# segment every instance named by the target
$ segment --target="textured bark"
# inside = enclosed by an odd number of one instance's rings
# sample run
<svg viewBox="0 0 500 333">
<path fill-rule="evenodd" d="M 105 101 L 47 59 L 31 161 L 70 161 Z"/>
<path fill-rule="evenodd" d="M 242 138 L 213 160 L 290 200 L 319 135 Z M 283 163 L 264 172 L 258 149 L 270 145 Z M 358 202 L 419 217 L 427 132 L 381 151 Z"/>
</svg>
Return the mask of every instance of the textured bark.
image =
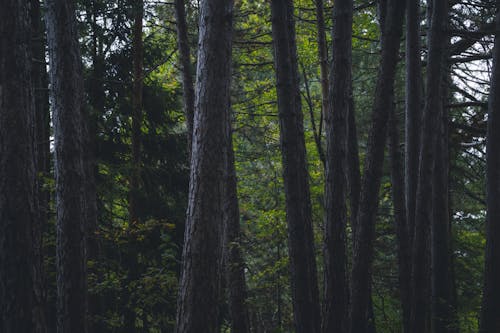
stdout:
<svg viewBox="0 0 500 333">
<path fill-rule="evenodd" d="M 428 43 L 429 52 L 427 68 L 425 105 L 422 123 L 419 168 L 415 213 L 415 225 L 412 254 L 412 294 L 410 326 L 411 332 L 420 333 L 426 332 L 428 328 L 426 324 L 428 313 L 430 313 L 429 287 L 429 265 L 430 267 L 428 252 L 430 239 L 429 235 L 432 217 L 432 196 L 433 174 L 433 170 L 436 154 L 436 145 L 440 112 L 443 98 L 443 72 L 446 43 L 446 33 L 448 4 L 446 0 L 433 2 L 430 29 Z"/>
<path fill-rule="evenodd" d="M 354 243 L 354 251 L 351 283 L 350 332 L 355 333 L 365 332 L 366 316 L 368 309 L 370 296 L 371 270 L 373 259 L 373 245 L 375 234 L 375 224 L 378 205 L 378 197 L 382 173 L 382 168 L 384 157 L 384 150 L 387 132 L 387 123 L 391 106 L 394 87 L 394 80 L 398 59 L 399 43 L 402 33 L 402 27 L 405 5 L 405 1 L 393 0 L 387 0 L 387 16 L 383 25 L 381 60 L 376 87 L 374 107 L 372 114 L 372 123 L 369 134 L 364 169 L 356 235 Z"/>
<path fill-rule="evenodd" d="M 315 131 L 315 139 L 320 159 L 325 166 L 326 161 L 322 144 L 323 122 L 322 122 L 330 108 L 329 81 L 328 77 L 329 73 L 328 48 L 327 49 L 326 30 L 324 16 L 324 5 L 323 0 L 315 0 L 317 36 L 318 50 L 318 57 L 320 64 L 321 90 L 322 102 L 322 112 L 318 132 Z"/>
<path fill-rule="evenodd" d="M 409 237 L 406 211 L 405 194 L 405 184 L 403 160 L 400 149 L 399 128 L 394 108 L 392 106 L 389 123 L 389 152 L 391 164 L 391 177 L 394 214 L 398 251 L 398 263 L 399 269 L 398 274 L 400 297 L 403 313 L 403 332 L 408 332 L 409 327 L 405 319 L 409 319 L 409 307 L 411 267 L 411 247 Z"/>
<path fill-rule="evenodd" d="M 48 227 L 50 192 L 45 185 L 50 175 L 50 120 L 48 90 L 48 79 L 45 56 L 45 30 L 43 25 L 40 4 L 39 0 L 30 0 L 31 40 L 32 61 L 31 74 L 35 105 L 35 121 L 34 125 L 35 127 L 34 148 L 36 156 L 35 164 L 37 188 L 37 207 L 38 215 L 37 222 L 34 226 L 33 235 L 33 243 L 35 247 L 35 273 L 38 277 L 35 279 L 41 285 L 36 289 L 40 290 L 40 294 L 36 296 L 38 316 L 41 318 L 47 318 L 51 315 L 47 302 L 46 291 L 47 279 L 43 271 L 43 250 L 42 237 L 43 231 Z M 44 323 L 43 326 L 48 325 Z"/>
<path fill-rule="evenodd" d="M 408 226 L 407 230 L 411 248 L 412 241 L 415 223 L 415 213 L 416 195 L 418 175 L 418 168 L 420 137 L 419 132 L 421 120 L 421 88 L 422 76 L 420 30 L 420 0 L 406 0 L 407 4 L 406 15 L 406 75 L 405 116 L 405 162 L 404 166 L 405 170 L 405 189 L 406 219 Z M 404 332 L 410 332 L 410 300 L 411 294 L 406 296 L 406 291 L 400 290 L 403 313 L 403 324 Z M 404 286 L 400 280 L 400 287 L 403 288 Z"/>
<path fill-rule="evenodd" d="M 0 3 L 0 185 L 0 331 L 7 333 L 18 333 L 45 332 L 46 328 L 39 302 L 42 295 L 42 286 L 37 253 L 40 228 L 38 224 L 37 197 L 35 166 L 36 152 L 34 146 L 35 108 L 33 91 L 31 81 L 31 43 L 29 10 L 29 1 L 5 0 Z"/>
<path fill-rule="evenodd" d="M 233 2 L 229 0 L 203 0 L 200 4 L 200 26 L 193 139 L 189 197 L 180 287 L 178 299 L 176 333 L 217 332 L 219 325 L 219 313 L 223 242 L 223 202 L 225 193 L 224 182 L 229 135 L 227 123 L 229 115 L 230 95 L 230 74 L 232 35 Z"/>
<path fill-rule="evenodd" d="M 242 254 L 240 241 L 240 218 L 237 191 L 237 181 L 231 133 L 231 125 L 228 121 L 229 144 L 226 169 L 226 192 L 224 201 L 225 253 L 226 276 L 227 280 L 226 286 L 229 296 L 229 310 L 231 325 L 231 332 L 236 333 L 250 333 L 250 326 L 248 308 L 246 303 L 247 295 L 247 290 L 244 269 L 245 264 Z"/>
<path fill-rule="evenodd" d="M 405 124 L 405 193 L 407 221 L 409 226 L 410 238 L 412 238 L 415 222 L 415 215 L 416 193 L 417 188 L 420 135 L 419 131 L 421 122 L 422 113 L 421 109 L 422 105 L 421 96 L 422 86 L 421 88 L 422 77 L 420 30 L 420 0 L 407 0 L 406 23 L 406 69 Z M 405 328 L 408 329 L 409 319 L 409 312 L 404 309 L 404 320 Z"/>
<path fill-rule="evenodd" d="M 493 70 L 491 80 L 491 85 L 489 98 L 488 119 L 487 150 L 487 189 L 487 206 L 486 229 L 487 236 L 483 296 L 481 313 L 480 328 L 480 333 L 491 333 L 500 331 L 500 265 L 498 264 L 500 261 L 500 206 L 498 202 L 500 195 L 500 85 L 500 1 L 496 1 L 497 10 L 496 23 L 495 46 L 493 58 Z"/>
<path fill-rule="evenodd" d="M 47 36 L 49 48 L 51 92 L 51 98 L 53 111 L 56 189 L 56 210 L 57 236 L 56 253 L 58 304 L 57 332 L 87 332 L 87 277 L 85 239 L 85 230 L 89 223 L 87 211 L 90 204 L 87 200 L 86 180 L 85 150 L 84 146 L 87 142 L 85 136 L 88 132 L 84 107 L 84 95 L 81 56 L 80 57 L 74 2 L 59 0 L 46 0 L 46 11 Z"/>
<path fill-rule="evenodd" d="M 288 230 L 292 299 L 293 305 L 295 328 L 297 333 L 314 333 L 320 331 L 320 311 L 313 235 L 310 197 L 303 126 L 303 116 L 301 108 L 293 10 L 293 2 L 284 0 L 271 0 L 272 29 L 276 75 L 281 144 Z"/>
<path fill-rule="evenodd" d="M 348 325 L 348 292 L 346 242 L 347 196 L 347 153 L 348 115 L 351 107 L 352 63 L 352 24 L 353 4 L 351 0 L 337 0 L 333 8 L 333 20 L 334 24 L 332 32 L 333 46 L 333 61 L 330 82 L 335 83 L 330 86 L 330 92 L 332 99 L 331 107 L 325 115 L 326 121 L 326 141 L 327 145 L 325 195 L 326 200 L 325 207 L 325 248 L 324 252 L 325 262 L 325 278 L 323 322 L 322 332 L 346 332 Z"/>
<path fill-rule="evenodd" d="M 91 105 L 88 116 L 88 134 L 85 135 L 88 141 L 85 145 L 85 157 L 87 177 L 86 186 L 88 206 L 87 210 L 88 222 L 86 233 L 86 239 L 87 261 L 93 261 L 92 270 L 89 269 L 89 274 L 95 274 L 98 280 L 103 279 L 99 272 L 99 257 L 101 253 L 101 245 L 97 236 L 98 226 L 97 191 L 96 184 L 96 180 L 98 173 L 98 166 L 96 161 L 97 145 L 97 123 L 99 115 L 104 113 L 105 109 L 105 90 L 103 82 L 103 77 L 105 70 L 104 55 L 102 38 L 99 34 L 99 26 L 97 22 L 97 17 L 99 14 L 99 3 L 93 2 L 86 7 L 88 23 L 91 27 L 92 43 L 92 68 L 90 76 L 86 86 L 88 90 L 89 98 Z M 89 293 L 89 331 L 95 333 L 104 332 L 104 326 L 102 321 L 98 320 L 98 316 L 104 311 L 103 296 L 93 293 Z"/>
<path fill-rule="evenodd" d="M 432 328 L 434 332 L 453 333 L 457 327 L 452 300 L 452 266 L 451 241 L 449 202 L 449 192 L 448 188 L 449 176 L 448 124 L 449 121 L 447 111 L 442 102 L 441 105 L 437 140 L 433 173 L 433 182 L 432 197 L 433 211 L 431 231 L 431 270 L 432 322 Z M 447 100 L 443 93 L 443 102 Z"/>
<path fill-rule="evenodd" d="M 189 152 L 191 152 L 191 147 L 193 132 L 193 126 L 194 104 L 195 100 L 193 84 L 193 79 L 190 48 L 189 43 L 184 0 L 175 0 L 176 28 L 177 26 L 177 42 L 179 50 L 179 58 L 181 65 L 184 102 L 184 111 L 186 119 L 188 144 Z"/>
</svg>

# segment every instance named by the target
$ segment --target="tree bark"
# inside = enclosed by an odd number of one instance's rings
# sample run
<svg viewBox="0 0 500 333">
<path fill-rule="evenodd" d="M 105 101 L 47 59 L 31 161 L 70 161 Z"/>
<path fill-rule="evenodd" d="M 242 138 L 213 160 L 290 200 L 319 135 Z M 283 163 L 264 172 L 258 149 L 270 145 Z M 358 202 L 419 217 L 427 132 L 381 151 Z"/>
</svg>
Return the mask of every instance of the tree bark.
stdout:
<svg viewBox="0 0 500 333">
<path fill-rule="evenodd" d="M 228 0 L 203 0 L 200 4 L 200 26 L 195 110 L 192 151 L 190 185 L 182 268 L 178 300 L 176 333 L 217 332 L 219 325 L 219 312 L 223 241 L 223 206 L 225 191 L 225 173 L 229 135 L 228 130 L 230 95 L 233 1 Z"/>
<path fill-rule="evenodd" d="M 400 150 L 399 131 L 395 110 L 393 105 L 390 112 L 389 127 L 389 152 L 391 164 L 391 178 L 395 226 L 397 241 L 398 251 L 398 263 L 399 269 L 398 274 L 400 297 L 403 313 L 403 332 L 408 332 L 409 327 L 406 321 L 408 315 L 409 320 L 410 285 L 411 269 L 411 244 L 409 238 L 405 198 L 405 180 L 403 172 L 404 168 L 402 155 Z"/>
<path fill-rule="evenodd" d="M 411 332 L 422 333 L 428 330 L 426 323 L 430 308 L 429 291 L 430 283 L 428 250 L 430 241 L 429 236 L 432 217 L 432 198 L 433 176 L 433 169 L 436 158 L 436 149 L 437 135 L 440 111 L 442 106 L 443 86 L 443 72 L 446 43 L 446 33 L 448 4 L 447 0 L 433 1 L 431 21 L 428 44 L 429 52 L 427 68 L 425 106 L 423 115 L 420 150 L 419 171 L 415 211 L 415 227 L 413 240 L 412 265 L 412 296 L 410 326 Z"/>
<path fill-rule="evenodd" d="M 32 61 L 29 9 L 29 1 L 6 0 L 0 3 L 0 154 L 0 312 L 0 331 L 8 333 L 27 332 L 47 332 L 40 301 L 43 295 L 39 263 L 39 250 L 37 242 L 40 238 L 40 230 L 37 196 L 35 167 L 36 151 L 34 147 L 35 108 L 31 77 Z"/>
<path fill-rule="evenodd" d="M 372 114 L 372 124 L 369 134 L 363 177 L 354 250 L 351 284 L 350 329 L 351 333 L 365 332 L 366 318 L 369 304 L 371 277 L 371 267 L 373 260 L 373 245 L 375 234 L 375 223 L 378 205 L 378 197 L 382 173 L 382 168 L 384 157 L 384 150 L 387 132 L 387 122 L 392 101 L 395 75 L 405 7 L 405 2 L 397 0 L 387 0 L 387 13 L 382 34 L 382 43 L 381 60 L 376 87 L 374 107 Z"/>
<path fill-rule="evenodd" d="M 30 0 L 31 42 L 32 61 L 31 72 L 31 79 L 33 87 L 35 112 L 34 125 L 35 126 L 34 149 L 36 155 L 35 164 L 37 188 L 36 186 L 38 200 L 37 205 L 38 217 L 33 232 L 33 241 L 35 248 L 35 271 L 38 276 L 35 280 L 41 285 L 36 289 L 40 289 L 40 295 L 37 295 L 38 309 L 40 318 L 48 318 L 51 313 L 48 309 L 46 290 L 47 286 L 47 278 L 43 270 L 43 262 L 44 258 L 42 238 L 43 232 L 48 227 L 49 212 L 50 192 L 46 187 L 47 180 L 50 176 L 50 119 L 48 89 L 48 79 L 45 55 L 46 50 L 45 43 L 46 42 L 44 26 L 42 20 L 41 6 L 39 0 Z M 46 322 L 44 325 L 48 329 Z"/>
<path fill-rule="evenodd" d="M 320 311 L 312 223 L 310 196 L 306 159 L 306 154 L 301 105 L 293 13 L 293 2 L 284 0 L 271 0 L 272 29 L 276 75 L 282 158 L 288 229 L 292 300 L 293 304 L 295 327 L 297 333 L 315 333 L 320 331 Z"/>
<path fill-rule="evenodd" d="M 181 65 L 184 102 L 184 111 L 186 119 L 187 130 L 187 134 L 189 153 L 191 153 L 191 148 L 193 132 L 193 121 L 195 97 L 194 93 L 192 68 L 187 26 L 184 0 L 175 0 L 176 25 L 177 29 L 177 42 L 179 50 L 179 58 Z"/>
<path fill-rule="evenodd" d="M 352 68 L 352 26 L 353 4 L 351 0 L 336 0 L 333 9 L 333 18 L 334 24 L 332 33 L 333 45 L 333 63 L 330 82 L 335 83 L 330 86 L 330 92 L 332 99 L 331 107 L 325 115 L 326 123 L 326 132 L 327 154 L 326 158 L 325 207 L 325 275 L 323 332 L 347 332 L 348 322 L 348 305 L 349 301 L 347 273 L 346 230 L 347 209 L 346 205 L 347 193 L 347 154 L 348 116 L 351 105 Z"/>
<path fill-rule="evenodd" d="M 231 326 L 231 332 L 236 333 L 250 333 L 250 325 L 248 309 L 246 302 L 247 298 L 247 290 L 244 270 L 245 264 L 241 250 L 240 227 L 240 217 L 237 190 L 237 181 L 233 147 L 232 142 L 231 123 L 228 121 L 229 144 L 226 169 L 226 193 L 224 203 L 225 248 L 224 249 L 225 255 L 226 275 L 227 281 L 226 285 L 228 290 L 229 298 L 229 307 Z"/>
<path fill-rule="evenodd" d="M 86 189 L 87 175 L 85 144 L 89 141 L 85 136 L 88 132 L 84 103 L 84 93 L 81 57 L 79 47 L 74 2 L 59 0 L 46 0 L 46 18 L 50 65 L 51 97 L 53 111 L 56 189 L 56 207 L 57 235 L 56 254 L 58 301 L 57 332 L 87 333 L 87 274 L 85 240 L 85 231 L 89 223 L 88 207 L 94 203 L 89 202 Z"/>
<path fill-rule="evenodd" d="M 480 333 L 491 333 L 500 331 L 500 286 L 498 282 L 500 278 L 500 238 L 500 206 L 498 202 L 500 195 L 500 85 L 500 1 L 496 0 L 497 9 L 496 22 L 495 45 L 493 57 L 493 67 L 489 99 L 488 116 L 487 149 L 487 171 L 486 178 L 487 206 L 486 229 L 487 238 L 485 260 L 485 269 L 480 326 Z"/>
<path fill-rule="evenodd" d="M 415 212 L 416 196 L 418 176 L 418 169 L 420 138 L 420 127 L 422 114 L 421 109 L 422 105 L 421 94 L 422 71 L 421 56 L 420 27 L 420 0 L 406 0 L 407 4 L 406 15 L 406 74 L 405 117 L 405 161 L 404 165 L 405 171 L 404 179 L 405 183 L 405 193 L 406 217 L 408 238 L 410 249 L 413 236 L 415 221 Z M 404 332 L 410 332 L 410 301 L 411 293 L 408 295 L 401 289 L 401 298 L 403 313 L 403 324 Z M 406 287 L 411 282 L 407 281 L 400 281 L 401 288 Z M 402 277 L 400 271 L 400 278 L 411 279 L 411 274 L 406 278 L 406 273 Z M 411 250 L 409 254 L 411 256 Z"/>
</svg>

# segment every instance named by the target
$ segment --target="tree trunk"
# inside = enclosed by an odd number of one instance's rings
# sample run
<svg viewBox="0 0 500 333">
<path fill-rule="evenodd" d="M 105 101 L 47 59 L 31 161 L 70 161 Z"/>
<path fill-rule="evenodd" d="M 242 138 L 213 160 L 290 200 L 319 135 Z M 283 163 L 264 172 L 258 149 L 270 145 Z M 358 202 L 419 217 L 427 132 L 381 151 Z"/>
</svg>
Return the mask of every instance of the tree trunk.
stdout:
<svg viewBox="0 0 500 333">
<path fill-rule="evenodd" d="M 139 250 L 136 245 L 136 232 L 140 219 L 138 211 L 138 204 L 140 188 L 141 174 L 141 137 L 142 115 L 143 81 L 143 38 L 142 40 L 144 8 L 143 0 L 135 0 L 132 4 L 134 23 L 132 29 L 133 75 L 132 100 L 131 152 L 131 169 L 129 189 L 129 244 L 130 250 L 125 261 L 127 266 L 128 273 L 127 280 L 128 285 L 140 278 L 140 269 L 137 257 Z M 136 313 L 135 311 L 136 303 L 133 293 L 129 292 L 126 298 L 124 321 L 124 332 L 136 331 Z"/>
<path fill-rule="evenodd" d="M 193 124 L 194 106 L 195 100 L 193 84 L 193 79 L 190 48 L 189 46 L 188 31 L 186 20 L 185 7 L 184 0 L 175 0 L 176 28 L 177 26 L 177 41 L 179 52 L 179 58 L 181 66 L 184 101 L 184 111 L 186 119 L 188 145 L 189 153 L 191 153 L 191 147 L 193 132 Z"/>
<path fill-rule="evenodd" d="M 487 206 L 486 229 L 487 236 L 483 296 L 481 313 L 480 328 L 480 333 L 491 333 L 500 331 L 500 286 L 498 282 L 500 279 L 500 250 L 500 206 L 498 202 L 500 195 L 500 93 L 500 10 L 500 1 L 496 0 L 496 4 L 497 8 L 495 42 L 493 61 L 493 67 L 489 99 L 488 118 L 487 151 Z"/>
<path fill-rule="evenodd" d="M 407 229 L 409 240 L 409 246 L 411 247 L 415 223 L 415 211 L 418 169 L 420 138 L 419 132 L 422 114 L 421 109 L 422 104 L 421 97 L 421 88 L 422 76 L 420 30 L 420 0 L 406 0 L 407 4 L 406 17 L 406 80 L 405 111 L 405 162 L 404 166 L 405 170 L 405 197 Z M 401 298 L 403 313 L 403 324 L 404 332 L 410 332 L 410 301 L 411 293 L 408 295 L 401 289 Z M 405 285 L 411 283 L 408 281 L 401 284 L 401 288 Z M 402 276 L 400 271 L 400 278 L 407 278 Z M 411 250 L 409 255 L 411 259 Z"/>
<path fill-rule="evenodd" d="M 398 275 L 400 295 L 400 299 L 403 311 L 403 329 L 406 333 L 408 328 L 406 321 L 407 315 L 409 319 L 409 307 L 411 267 L 410 263 L 411 245 L 409 238 L 405 198 L 405 181 L 403 171 L 404 169 L 402 155 L 400 151 L 399 130 L 397 116 L 393 105 L 390 112 L 389 127 L 389 152 L 391 164 L 391 178 L 395 226 L 397 241 L 398 251 L 398 262 L 399 268 Z"/>
<path fill-rule="evenodd" d="M 84 107 L 84 95 L 82 65 L 79 47 L 74 2 L 59 0 L 46 0 L 46 19 L 50 61 L 51 98 L 53 111 L 56 191 L 56 206 L 57 236 L 56 253 L 58 304 L 58 332 L 87 332 L 87 275 L 85 241 L 85 230 L 89 224 L 87 210 L 92 203 L 88 202 L 86 187 L 87 175 L 85 144 L 88 140 L 85 136 L 88 132 Z"/>
<path fill-rule="evenodd" d="M 322 106 L 321 115 L 318 132 L 315 131 L 315 138 L 318 150 L 319 157 L 323 164 L 326 164 L 322 142 L 322 136 L 323 130 L 322 126 L 323 122 L 321 120 L 325 118 L 330 109 L 329 78 L 328 80 L 329 71 L 328 50 L 326 36 L 326 30 L 324 16 L 324 5 L 323 0 L 315 0 L 316 14 L 317 39 L 318 47 L 318 57 L 320 64 Z"/>
<path fill-rule="evenodd" d="M 232 333 L 250 333 L 250 326 L 248 308 L 246 303 L 247 295 L 247 290 L 244 269 L 245 265 L 241 250 L 240 227 L 240 218 L 237 191 L 237 180 L 235 166 L 233 146 L 232 144 L 231 123 L 228 121 L 229 144 L 226 169 L 226 194 L 224 200 L 225 254 L 226 275 L 227 281 L 226 285 L 228 290 L 229 298 L 229 308 Z"/>
<path fill-rule="evenodd" d="M 192 150 L 190 185 L 182 268 L 178 300 L 176 333 L 217 332 L 219 325 L 219 312 L 223 241 L 223 206 L 225 191 L 225 173 L 229 135 L 228 130 L 230 95 L 233 1 L 228 0 L 203 0 L 200 4 L 200 24 L 195 111 Z"/>
<path fill-rule="evenodd" d="M 46 50 L 45 43 L 45 30 L 42 21 L 42 15 L 39 0 L 30 0 L 31 40 L 32 63 L 31 72 L 32 83 L 33 87 L 35 112 L 34 125 L 35 126 L 34 149 L 36 155 L 35 166 L 37 187 L 38 207 L 38 213 L 37 222 L 34 227 L 33 234 L 33 241 L 35 248 L 35 271 L 38 276 L 35 281 L 42 284 L 37 288 L 41 293 L 37 297 L 39 315 L 43 318 L 47 318 L 51 315 L 47 301 L 46 289 L 47 285 L 47 278 L 43 271 L 43 263 L 44 259 L 42 237 L 43 231 L 48 228 L 50 192 L 45 185 L 50 175 L 50 119 L 48 89 L 48 79 L 45 55 Z"/>
<path fill-rule="evenodd" d="M 352 65 L 352 47 L 351 43 L 352 35 L 352 24 L 353 4 L 351 0 L 337 0 L 333 8 L 333 20 L 334 24 L 332 33 L 333 43 L 333 64 L 330 82 L 334 83 L 330 88 L 332 100 L 331 109 L 325 114 L 327 134 L 326 138 L 327 148 L 325 194 L 326 201 L 325 238 L 325 277 L 323 325 L 323 332 L 346 332 L 348 325 L 348 292 L 346 242 L 346 229 L 347 209 L 346 205 L 347 193 L 347 153 L 348 115 L 351 107 Z"/>
<path fill-rule="evenodd" d="M 448 122 L 448 115 L 443 103 L 440 110 L 441 115 L 439 121 L 438 136 L 436 147 L 433 175 L 432 197 L 433 211 L 431 231 L 431 251 L 432 265 L 431 269 L 432 313 L 432 327 L 434 332 L 453 333 L 457 323 L 454 320 L 454 310 L 452 304 L 452 287 L 451 249 L 449 211 L 449 199 L 448 183 L 449 179 Z"/>
<path fill-rule="evenodd" d="M 375 223 L 378 205 L 378 197 L 381 179 L 387 128 L 387 122 L 392 101 L 395 75 L 405 7 L 405 2 L 397 0 L 388 0 L 386 9 L 387 13 L 382 34 L 382 43 L 381 60 L 375 94 L 374 108 L 372 114 L 372 125 L 369 133 L 362 185 L 354 250 L 353 264 L 351 282 L 350 332 L 355 333 L 365 332 L 366 318 L 369 304 L 371 279 L 371 267 L 373 259 L 373 245 L 375 234 Z"/>
<path fill-rule="evenodd" d="M 8 333 L 27 332 L 47 332 L 40 301 L 43 295 L 39 261 L 39 250 L 37 242 L 40 238 L 39 214 L 37 198 L 35 166 L 36 151 L 34 147 L 35 107 L 31 79 L 31 43 L 29 11 L 29 2 L 7 0 L 0 3 L 0 171 L 0 327 L 0 331 Z"/>
<path fill-rule="evenodd" d="M 440 111 L 442 107 L 443 85 L 443 72 L 446 41 L 447 14 L 448 8 L 447 0 L 433 2 L 431 24 L 429 36 L 429 52 L 427 68 L 426 89 L 426 104 L 424 109 L 421 139 L 419 169 L 415 214 L 415 227 L 413 245 L 412 294 L 411 319 L 411 332 L 420 333 L 427 331 L 426 318 L 430 311 L 429 288 L 429 261 L 428 254 L 429 238 L 432 216 L 432 198 L 433 176 L 433 168 L 436 157 L 436 149 L 437 135 Z"/>
<path fill-rule="evenodd" d="M 292 300 L 293 304 L 295 327 L 297 333 L 315 333 L 320 331 L 320 311 L 312 223 L 312 218 L 304 136 L 299 83 L 293 12 L 293 2 L 284 0 L 271 0 L 272 29 L 276 75 L 282 158 L 288 229 Z"/>
</svg>

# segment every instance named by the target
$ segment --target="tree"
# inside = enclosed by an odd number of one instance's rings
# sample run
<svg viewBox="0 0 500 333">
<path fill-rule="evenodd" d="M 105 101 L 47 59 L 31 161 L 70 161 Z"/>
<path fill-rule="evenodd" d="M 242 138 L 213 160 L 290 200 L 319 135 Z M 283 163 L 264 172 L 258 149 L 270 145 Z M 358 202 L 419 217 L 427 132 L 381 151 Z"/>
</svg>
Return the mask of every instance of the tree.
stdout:
<svg viewBox="0 0 500 333">
<path fill-rule="evenodd" d="M 230 100 L 230 74 L 232 35 L 232 20 L 233 2 L 229 0 L 205 0 L 200 2 L 200 25 L 195 109 L 191 165 L 190 185 L 180 286 L 178 300 L 176 333 L 216 332 L 219 325 L 219 312 L 223 241 L 223 213 L 225 160 L 227 159 L 229 110 Z"/>
<path fill-rule="evenodd" d="M 403 1 L 388 0 L 386 4 L 386 16 L 384 20 L 381 41 L 381 58 L 376 87 L 374 104 L 365 160 L 360 201 L 354 246 L 353 264 L 351 276 L 350 330 L 351 333 L 365 332 L 366 316 L 369 304 L 371 277 L 371 267 L 373 259 L 373 244 L 375 233 L 375 223 L 378 205 L 378 195 L 381 181 L 384 150 L 387 133 L 387 123 L 393 98 L 394 81 L 404 14 L 405 5 Z"/>
<path fill-rule="evenodd" d="M 37 242 L 41 237 L 41 228 L 38 224 L 39 216 L 36 187 L 34 135 L 35 115 L 33 88 L 31 81 L 31 39 L 28 1 L 9 1 L 0 3 L 0 99 L 0 172 L 1 176 L 0 187 L 0 330 L 7 333 L 22 332 L 46 332 L 41 301 L 43 296 L 40 266 L 38 262 L 40 255 Z"/>
<path fill-rule="evenodd" d="M 306 161 L 306 154 L 303 129 L 303 118 L 301 105 L 293 12 L 294 10 L 292 1 L 271 0 L 272 30 L 278 104 L 278 113 L 280 128 L 280 142 L 282 154 L 283 178 L 285 187 L 286 213 L 288 228 L 288 246 L 290 261 L 290 276 L 295 326 L 297 333 L 314 333 L 320 331 L 320 313 L 316 265 L 315 261 L 309 184 Z"/>
<path fill-rule="evenodd" d="M 500 231 L 499 227 L 500 215 L 500 206 L 497 201 L 500 197 L 500 104 L 499 106 L 500 87 L 500 1 L 496 1 L 495 44 L 493 56 L 493 67 L 491 79 L 491 86 L 489 95 L 487 140 L 486 163 L 487 172 L 486 176 L 487 180 L 486 184 L 487 202 L 486 228 L 487 236 L 483 293 L 480 324 L 480 332 L 485 333 L 496 332 L 500 330 L 500 288 L 498 284 L 500 277 L 500 267 L 498 263 L 500 259 Z"/>
<path fill-rule="evenodd" d="M 75 13 L 75 5 L 72 1 L 56 0 L 47 0 L 46 5 L 46 14 L 47 36 L 49 48 L 51 95 L 54 130 L 54 143 L 55 159 L 54 168 L 56 184 L 57 253 L 56 257 L 58 294 L 57 301 L 57 332 L 87 332 L 88 327 L 87 318 L 87 272 L 85 243 L 87 226 L 94 223 L 89 221 L 89 207 L 96 203 L 90 202 L 86 188 L 89 179 L 85 148 L 87 142 L 88 126 L 87 122 L 88 116 L 85 109 L 82 64 L 79 46 Z"/>
<path fill-rule="evenodd" d="M 427 67 L 425 105 L 423 116 L 421 132 L 421 141 L 419 159 L 419 169 L 415 213 L 415 226 L 412 247 L 412 285 L 411 308 L 411 318 L 410 322 L 411 332 L 426 332 L 427 315 L 430 311 L 429 289 L 430 285 L 429 276 L 430 263 L 428 257 L 430 241 L 430 232 L 432 217 L 432 200 L 433 180 L 433 168 L 436 158 L 436 146 L 440 111 L 442 107 L 443 95 L 443 68 L 445 55 L 448 2 L 444 0 L 433 2 L 432 7 L 431 24 L 429 32 L 428 45 L 429 50 Z"/>
<path fill-rule="evenodd" d="M 177 34 L 177 41 L 179 52 L 179 57 L 182 74 L 182 79 L 184 103 L 184 110 L 186 119 L 187 131 L 188 147 L 191 147 L 193 132 L 193 126 L 194 106 L 195 100 L 193 84 L 193 79 L 190 48 L 188 38 L 188 30 L 186 21 L 186 17 L 184 0 L 175 0 L 175 10 Z M 191 148 L 190 148 L 189 152 L 191 152 Z"/>
<path fill-rule="evenodd" d="M 330 92 L 332 100 L 331 107 L 326 114 L 326 139 L 327 147 L 325 193 L 325 278 L 325 307 L 323 321 L 323 332 L 329 332 L 336 330 L 346 333 L 348 325 L 348 291 L 346 243 L 346 229 L 347 209 L 346 205 L 347 193 L 347 157 L 348 115 L 352 104 L 351 95 L 352 78 L 351 67 L 352 16 L 353 4 L 351 0 L 340 0 L 335 2 L 333 9 L 333 18 L 334 24 L 332 33 L 333 45 L 333 63 L 330 82 Z"/>
</svg>

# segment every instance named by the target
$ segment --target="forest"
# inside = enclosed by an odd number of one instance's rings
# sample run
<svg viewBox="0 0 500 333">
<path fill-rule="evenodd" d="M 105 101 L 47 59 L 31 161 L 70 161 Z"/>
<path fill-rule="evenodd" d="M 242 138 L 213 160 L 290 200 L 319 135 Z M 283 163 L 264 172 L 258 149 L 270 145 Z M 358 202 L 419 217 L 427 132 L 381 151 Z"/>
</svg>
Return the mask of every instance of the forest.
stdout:
<svg viewBox="0 0 500 333">
<path fill-rule="evenodd" d="M 500 0 L 0 0 L 0 333 L 377 333 L 500 333 Z"/>
</svg>

